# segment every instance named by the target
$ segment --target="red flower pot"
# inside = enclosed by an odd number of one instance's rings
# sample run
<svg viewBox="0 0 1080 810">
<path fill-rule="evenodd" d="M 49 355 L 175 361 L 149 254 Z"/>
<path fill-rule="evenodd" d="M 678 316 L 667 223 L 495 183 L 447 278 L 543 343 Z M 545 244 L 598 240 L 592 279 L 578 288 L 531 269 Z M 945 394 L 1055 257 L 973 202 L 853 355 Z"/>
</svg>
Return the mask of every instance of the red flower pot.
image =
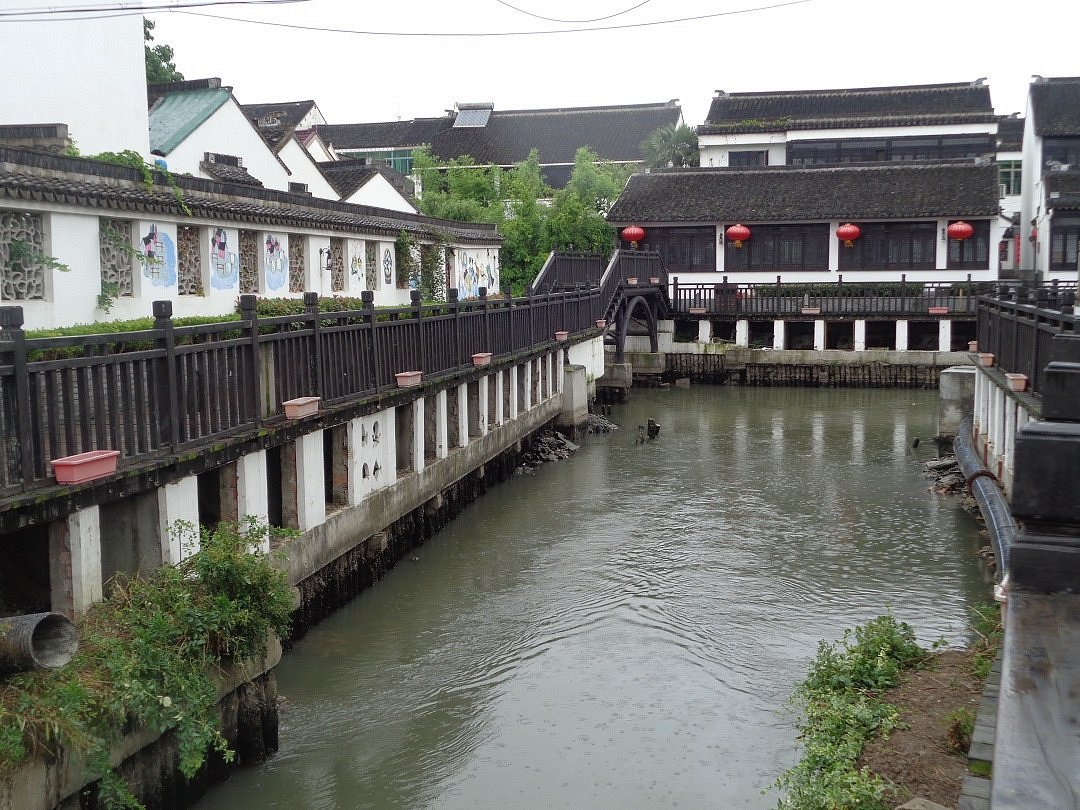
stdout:
<svg viewBox="0 0 1080 810">
<path fill-rule="evenodd" d="M 95 450 L 51 460 L 53 470 L 57 483 L 64 484 L 76 484 L 112 475 L 116 470 L 119 451 L 113 450 Z"/>
<path fill-rule="evenodd" d="M 301 397 L 282 402 L 288 419 L 298 419 L 318 413 L 321 398 L 316 396 L 309 396 L 307 397 Z"/>
</svg>

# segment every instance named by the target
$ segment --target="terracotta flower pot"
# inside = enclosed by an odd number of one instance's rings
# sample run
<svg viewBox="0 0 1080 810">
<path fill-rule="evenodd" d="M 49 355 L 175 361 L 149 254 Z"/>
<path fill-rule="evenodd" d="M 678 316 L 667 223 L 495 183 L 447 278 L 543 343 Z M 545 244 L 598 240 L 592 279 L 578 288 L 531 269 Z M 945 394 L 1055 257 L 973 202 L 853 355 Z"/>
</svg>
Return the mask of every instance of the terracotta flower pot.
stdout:
<svg viewBox="0 0 1080 810">
<path fill-rule="evenodd" d="M 649 283 L 653 285 L 659 285 L 660 283 L 660 278 L 658 277 L 650 277 L 649 279 Z"/>
<path fill-rule="evenodd" d="M 606 319 L 596 319 L 595 324 L 596 328 L 601 329 L 606 328 L 607 324 Z"/>
<path fill-rule="evenodd" d="M 968 352 L 978 352 L 978 340 L 972 340 L 974 341 L 969 341 L 968 346 Z"/>
<path fill-rule="evenodd" d="M 112 475 L 116 470 L 118 458 L 120 454 L 118 450 L 94 450 L 70 456 L 54 459 L 51 462 L 57 483 L 64 484 L 76 484 Z"/>
<path fill-rule="evenodd" d="M 288 419 L 300 419 L 317 413 L 319 409 L 320 397 L 314 396 L 302 397 L 282 402 Z"/>
<path fill-rule="evenodd" d="M 629 285 L 638 285 L 638 277 L 627 277 L 625 282 Z"/>
<path fill-rule="evenodd" d="M 704 307 L 696 307 L 692 306 L 688 308 L 689 314 L 696 315 L 701 315 L 706 313 L 707 309 Z"/>
<path fill-rule="evenodd" d="M 420 385 L 422 375 L 422 371 L 409 371 L 395 374 L 396 381 L 399 388 L 412 387 Z"/>
<path fill-rule="evenodd" d="M 990 367 L 994 365 L 994 355 L 991 353 L 979 353 L 978 355 L 981 366 Z"/>
<path fill-rule="evenodd" d="M 949 308 L 944 306 L 933 306 L 928 308 L 928 314 L 933 315 L 945 315 L 949 313 Z"/>
<path fill-rule="evenodd" d="M 816 315 L 821 313 L 821 307 L 815 307 L 805 306 L 801 308 L 801 314 L 812 315 Z"/>
<path fill-rule="evenodd" d="M 472 355 L 472 361 L 474 366 L 485 366 L 490 364 L 492 353 L 488 352 L 481 352 Z"/>
<path fill-rule="evenodd" d="M 1009 386 L 1010 390 L 1018 392 L 1026 391 L 1028 380 L 1026 375 L 1018 373 L 1006 373 L 1005 376 Z"/>
<path fill-rule="evenodd" d="M 569 333 L 566 331 L 556 331 L 554 336 L 556 341 L 560 342 L 564 342 L 568 340 Z"/>
</svg>

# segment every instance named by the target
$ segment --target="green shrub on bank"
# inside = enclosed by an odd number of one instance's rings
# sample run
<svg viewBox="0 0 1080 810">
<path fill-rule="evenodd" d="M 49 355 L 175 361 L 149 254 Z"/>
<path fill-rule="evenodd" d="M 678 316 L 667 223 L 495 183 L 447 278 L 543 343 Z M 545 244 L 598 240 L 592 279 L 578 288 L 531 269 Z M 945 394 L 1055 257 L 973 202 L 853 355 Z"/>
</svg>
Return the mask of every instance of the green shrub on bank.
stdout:
<svg viewBox="0 0 1080 810">
<path fill-rule="evenodd" d="M 286 634 L 293 601 L 283 573 L 271 565 L 267 556 L 254 551 L 268 529 L 248 516 L 238 525 L 221 523 L 214 532 L 201 530 L 201 549 L 179 565 L 162 567 L 149 576 L 115 583 L 109 598 L 90 609 L 79 625 L 80 648 L 71 663 L 55 671 L 22 673 L 0 683 L 0 775 L 32 756 L 55 756 L 62 750 L 80 754 L 91 769 L 102 778 L 100 795 L 107 806 L 138 807 L 133 797 L 109 765 L 109 752 L 126 729 L 145 728 L 160 733 L 172 728 L 178 741 L 180 770 L 189 778 L 197 772 L 211 747 L 230 760 L 232 755 L 216 726 L 215 707 L 218 698 L 211 674 L 221 665 L 264 654 L 268 633 Z M 172 528 L 185 544 L 194 539 L 196 528 L 180 522 Z"/>
<path fill-rule="evenodd" d="M 903 670 L 919 666 L 926 658 L 926 652 L 915 643 L 913 628 L 887 614 L 845 633 L 841 642 L 830 644 L 822 641 L 805 681 L 797 689 L 793 697 L 801 716 L 797 724 L 804 747 L 802 760 L 779 777 L 775 785 L 785 793 L 778 806 L 795 810 L 876 810 L 886 808 L 895 791 L 888 782 L 864 768 L 858 770 L 855 763 L 867 740 L 889 733 L 898 723 L 898 709 L 880 700 L 880 693 L 896 685 Z"/>
</svg>

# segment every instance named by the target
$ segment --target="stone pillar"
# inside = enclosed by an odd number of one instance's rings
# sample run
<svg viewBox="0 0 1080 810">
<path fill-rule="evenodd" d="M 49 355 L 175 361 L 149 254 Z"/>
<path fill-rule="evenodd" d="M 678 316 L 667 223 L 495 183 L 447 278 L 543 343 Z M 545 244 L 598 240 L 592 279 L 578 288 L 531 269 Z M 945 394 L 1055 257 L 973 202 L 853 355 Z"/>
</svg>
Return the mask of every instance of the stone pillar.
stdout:
<svg viewBox="0 0 1080 810">
<path fill-rule="evenodd" d="M 561 394 L 564 389 L 565 376 L 562 371 L 566 364 L 566 351 L 559 347 L 556 351 L 555 358 L 554 378 L 557 386 L 557 393 Z"/>
<path fill-rule="evenodd" d="M 488 420 L 489 378 L 485 375 L 478 380 L 478 422 L 479 434 L 482 436 L 487 434 L 489 430 Z"/>
<path fill-rule="evenodd" d="M 373 488 L 381 488 L 393 485 L 397 479 L 396 434 L 396 409 L 391 407 L 381 413 L 376 421 L 381 423 L 379 460 L 382 468 L 380 477 L 382 481 L 377 481 Z"/>
<path fill-rule="evenodd" d="M 533 407 L 533 360 L 528 360 L 522 366 L 524 377 L 524 409 L 526 412 Z"/>
<path fill-rule="evenodd" d="M 995 385 L 994 390 L 992 437 L 994 455 L 996 460 L 1002 459 L 1004 452 L 1005 426 L 1005 404 L 1007 397 L 1003 389 Z M 996 470 L 991 470 L 996 473 Z"/>
<path fill-rule="evenodd" d="M 173 483 L 168 483 L 157 489 L 159 535 L 161 546 L 162 564 L 177 564 L 200 548 L 199 534 L 198 488 L 196 475 L 189 475 Z M 176 526 L 178 521 L 189 526 L 182 529 Z"/>
<path fill-rule="evenodd" d="M 505 424 L 506 418 L 505 397 L 506 375 L 503 370 L 499 370 L 495 376 L 496 383 L 495 386 L 496 390 L 495 399 L 496 416 L 495 417 L 496 424 L 500 426 Z"/>
<path fill-rule="evenodd" d="M 424 430 L 425 424 L 425 400 L 422 396 L 417 398 L 412 402 L 413 414 L 413 468 L 418 474 L 426 467 Z"/>
<path fill-rule="evenodd" d="M 456 393 L 458 400 L 458 407 L 457 411 L 458 423 L 458 441 L 459 447 L 465 448 L 469 443 L 468 396 L 468 384 L 459 384 Z"/>
<path fill-rule="evenodd" d="M 975 404 L 975 390 L 980 375 L 973 366 L 955 366 L 942 370 L 939 384 L 938 437 L 956 437 L 962 420 L 973 413 Z"/>
<path fill-rule="evenodd" d="M 449 454 L 448 396 L 448 391 L 444 389 L 438 392 L 435 397 L 436 417 L 436 452 L 438 458 L 446 458 Z"/>
<path fill-rule="evenodd" d="M 773 321 L 773 329 L 774 333 L 773 340 L 773 350 L 783 350 L 785 346 L 785 321 L 778 319 Z"/>
<path fill-rule="evenodd" d="M 858 319 L 854 321 L 854 338 L 853 347 L 854 351 L 866 351 L 866 327 L 867 323 L 865 319 Z"/>
<path fill-rule="evenodd" d="M 348 487 L 348 506 L 356 506 L 360 504 L 365 496 L 370 485 L 371 465 L 367 458 L 367 443 L 363 440 L 367 432 L 365 422 L 363 418 L 353 418 L 347 424 L 347 444 L 348 452 L 347 465 Z M 368 465 L 369 480 L 365 480 L 363 476 L 363 466 L 366 461 Z"/>
<path fill-rule="evenodd" d="M 588 401 L 587 368 L 582 365 L 568 365 L 563 367 L 563 389 L 560 412 L 555 421 L 556 428 L 569 436 L 573 441 L 578 441 L 584 436 L 588 421 Z"/>
<path fill-rule="evenodd" d="M 815 319 L 814 324 L 814 349 L 817 351 L 823 351 L 826 347 L 826 322 L 822 319 Z"/>
<path fill-rule="evenodd" d="M 49 550 L 52 609 L 73 618 L 83 615 L 90 606 L 101 600 L 103 595 L 100 517 L 99 507 L 95 505 L 78 510 L 66 518 L 50 524 Z"/>
<path fill-rule="evenodd" d="M 1002 451 L 1003 461 L 1003 468 L 1002 483 L 1007 493 L 1011 492 L 1012 480 L 1012 473 L 1014 465 L 1016 428 L 1018 405 L 1017 400 L 1007 395 L 1005 403 L 1004 426 L 1004 438 Z"/>
<path fill-rule="evenodd" d="M 296 523 L 299 531 L 305 532 L 324 522 L 326 515 L 324 468 L 323 461 L 323 432 L 319 430 L 299 437 L 294 441 L 295 451 Z"/>
<path fill-rule="evenodd" d="M 512 421 L 517 419 L 518 414 L 518 392 L 519 384 L 518 380 L 519 374 L 519 367 L 515 365 L 509 369 L 509 410 L 508 419 Z"/>
<path fill-rule="evenodd" d="M 736 323 L 735 341 L 737 347 L 746 348 L 749 346 L 749 321 L 745 319 L 738 319 Z"/>
<path fill-rule="evenodd" d="M 895 347 L 897 351 L 908 351 L 908 320 L 897 320 L 895 330 Z"/>
<path fill-rule="evenodd" d="M 702 319 L 698 321 L 698 335 L 697 342 L 706 344 L 711 343 L 713 335 L 712 322 L 707 319 Z"/>
<path fill-rule="evenodd" d="M 952 321 L 948 319 L 939 320 L 938 351 L 943 352 L 947 352 L 951 350 L 952 334 Z"/>
<path fill-rule="evenodd" d="M 236 461 L 236 497 L 238 516 L 238 521 L 242 521 L 247 515 L 257 519 L 261 525 L 267 525 L 269 508 L 268 496 L 266 452 L 262 450 L 246 454 Z M 270 549 L 268 532 L 264 532 L 260 551 L 268 553 Z"/>
</svg>

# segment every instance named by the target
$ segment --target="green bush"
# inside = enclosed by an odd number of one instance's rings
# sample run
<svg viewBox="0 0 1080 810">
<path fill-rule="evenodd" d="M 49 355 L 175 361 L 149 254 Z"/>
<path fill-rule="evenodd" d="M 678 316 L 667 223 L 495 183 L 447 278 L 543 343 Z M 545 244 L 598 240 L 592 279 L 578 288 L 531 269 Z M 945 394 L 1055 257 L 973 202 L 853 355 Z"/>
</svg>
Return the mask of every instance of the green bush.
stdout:
<svg viewBox="0 0 1080 810">
<path fill-rule="evenodd" d="M 785 793 L 778 806 L 798 810 L 832 810 L 839 808 L 874 810 L 887 807 L 896 790 L 890 783 L 865 768 L 857 769 L 856 761 L 867 740 L 887 734 L 898 725 L 898 709 L 880 700 L 880 693 L 898 684 L 901 671 L 922 665 L 927 653 L 915 643 L 913 628 L 887 614 L 845 633 L 841 643 L 821 643 L 806 680 L 798 687 L 792 700 L 800 711 L 799 729 L 804 749 L 801 760 L 777 779 L 775 785 Z"/>
<path fill-rule="evenodd" d="M 144 728 L 160 733 L 172 728 L 178 741 L 180 770 L 189 778 L 197 772 L 211 747 L 231 759 L 227 744 L 215 725 L 216 690 L 211 674 L 222 664 L 264 654 L 268 633 L 286 634 L 293 601 L 283 573 L 255 550 L 268 529 L 249 516 L 238 525 L 221 523 L 213 532 L 200 531 L 201 549 L 179 565 L 162 567 L 147 577 L 114 582 L 109 598 L 92 608 L 79 624 L 80 648 L 71 663 L 55 671 L 22 673 L 8 678 L 0 695 L 0 775 L 30 756 L 55 756 L 62 750 L 77 752 L 101 778 L 101 796 L 109 806 L 138 806 L 127 788 L 109 767 L 109 752 L 125 729 Z M 197 530 L 188 523 L 173 526 L 183 545 L 194 539 Z"/>
</svg>

